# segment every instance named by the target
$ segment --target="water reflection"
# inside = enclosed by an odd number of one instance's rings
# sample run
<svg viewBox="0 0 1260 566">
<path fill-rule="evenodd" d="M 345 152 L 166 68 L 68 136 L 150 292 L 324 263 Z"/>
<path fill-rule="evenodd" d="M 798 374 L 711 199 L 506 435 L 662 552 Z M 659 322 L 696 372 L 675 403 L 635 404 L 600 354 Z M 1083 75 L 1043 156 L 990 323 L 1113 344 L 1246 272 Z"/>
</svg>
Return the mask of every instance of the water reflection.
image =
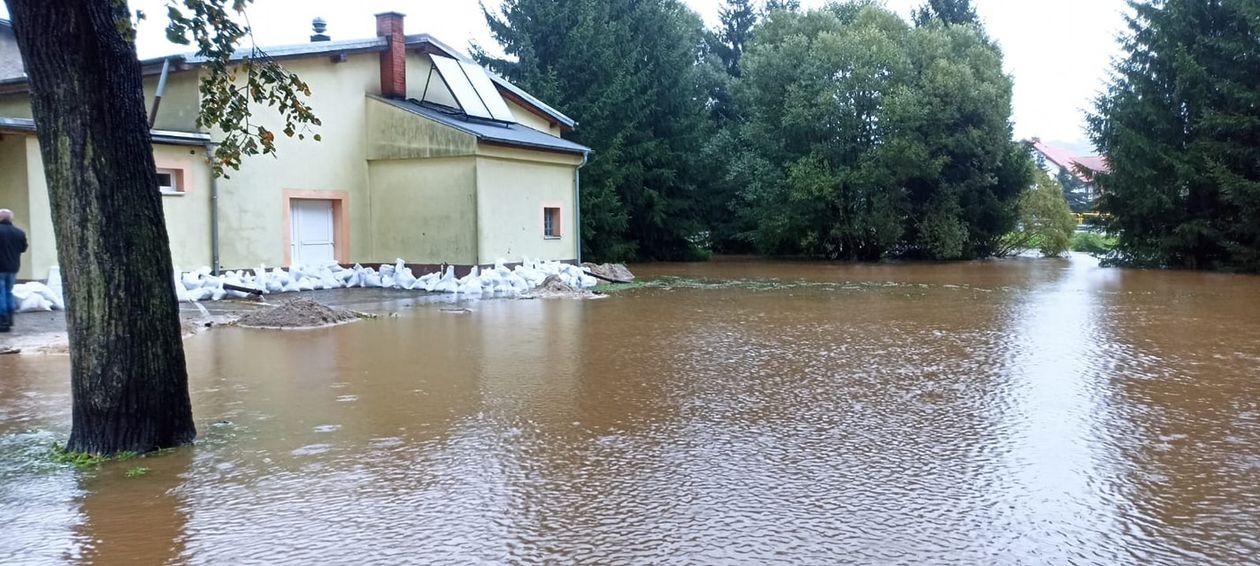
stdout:
<svg viewBox="0 0 1260 566">
<path fill-rule="evenodd" d="M 0 357 L 0 520 L 0 563 L 87 562 L 188 563 L 289 562 L 336 563 L 434 561 L 457 563 L 1129 563 L 1246 562 L 1260 552 L 1255 526 L 1260 522 L 1260 332 L 1260 278 L 1103 269 L 1078 257 L 1071 261 L 1013 261 L 934 265 L 866 265 L 736 262 L 647 266 L 640 271 L 663 283 L 600 301 L 492 301 L 469 303 L 467 313 L 381 302 L 401 316 L 305 333 L 222 328 L 187 342 L 200 444 L 175 456 L 155 460 L 150 477 L 124 478 L 125 466 L 85 475 L 33 464 L 43 446 L 64 433 L 69 419 L 64 358 Z"/>
</svg>

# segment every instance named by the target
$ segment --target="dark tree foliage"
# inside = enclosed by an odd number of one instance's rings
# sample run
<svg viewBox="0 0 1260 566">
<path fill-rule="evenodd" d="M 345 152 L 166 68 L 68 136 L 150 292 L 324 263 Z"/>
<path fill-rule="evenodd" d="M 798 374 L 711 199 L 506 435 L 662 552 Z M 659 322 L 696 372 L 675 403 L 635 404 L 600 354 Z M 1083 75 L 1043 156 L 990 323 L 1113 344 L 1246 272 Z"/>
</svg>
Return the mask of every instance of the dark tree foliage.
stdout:
<svg viewBox="0 0 1260 566">
<path fill-rule="evenodd" d="M 1061 169 L 1054 180 L 1063 187 L 1065 197 L 1072 212 L 1077 213 L 1094 212 L 1096 207 L 1090 196 L 1090 189 L 1087 183 Z"/>
<path fill-rule="evenodd" d="M 798 11 L 800 8 L 800 0 L 766 0 L 764 8 L 764 12 L 768 14 L 777 11 Z"/>
<path fill-rule="evenodd" d="M 582 173 L 582 232 L 584 256 L 598 260 L 651 259 L 690 259 L 698 253 L 695 241 L 702 229 L 696 212 L 696 195 L 702 175 L 699 150 L 709 136 L 708 90 L 699 60 L 704 47 L 704 30 L 700 18 L 676 0 L 506 0 L 499 14 L 484 9 L 492 35 L 512 60 L 490 58 L 480 51 L 478 57 L 497 71 L 581 122 L 571 138 L 595 150 Z"/>
<path fill-rule="evenodd" d="M 735 89 L 746 118 L 729 146 L 736 153 L 727 171 L 740 188 L 740 210 L 752 227 L 748 235 L 762 252 L 871 260 L 890 254 L 948 259 L 988 256 L 995 252 L 999 239 L 1016 225 L 1018 196 L 1029 186 L 1033 167 L 1026 150 L 1011 137 L 1011 82 L 1001 69 L 1001 55 L 976 26 L 929 26 L 911 29 L 901 18 L 869 1 L 833 4 L 822 10 L 777 15 L 758 27 Z"/>
<path fill-rule="evenodd" d="M 1116 62 L 1109 88 L 1098 100 L 1089 121 L 1090 134 L 1097 148 L 1108 156 L 1111 172 L 1098 177 L 1101 210 L 1110 215 L 1108 229 L 1118 235 L 1118 262 L 1203 269 L 1260 270 L 1260 4 L 1253 0 L 1132 0 L 1127 32 L 1123 39 L 1125 56 Z"/>
<path fill-rule="evenodd" d="M 727 0 L 720 10 L 720 24 L 718 29 L 706 33 L 706 42 L 711 53 L 720 59 L 727 73 L 734 78 L 740 76 L 739 63 L 747 44 L 751 40 L 753 28 L 759 19 L 752 0 Z"/>
<path fill-rule="evenodd" d="M 707 233 L 706 244 L 714 251 L 721 253 L 735 253 L 751 251 L 751 243 L 746 239 L 741 239 L 740 234 L 747 231 L 746 223 L 732 209 L 739 187 L 727 174 L 725 164 L 736 151 L 734 131 L 742 121 L 732 86 L 741 74 L 740 64 L 744 52 L 751 41 L 754 28 L 766 12 L 757 12 L 751 0 L 728 0 L 721 10 L 718 28 L 706 33 L 707 52 L 705 59 L 709 72 L 710 112 L 715 134 L 702 148 L 702 173 L 705 179 L 698 200 L 701 206 L 699 213 Z"/>
<path fill-rule="evenodd" d="M 941 22 L 947 25 L 970 24 L 979 24 L 978 17 L 969 0 L 928 0 L 911 15 L 916 26 L 924 26 L 934 22 Z"/>
</svg>

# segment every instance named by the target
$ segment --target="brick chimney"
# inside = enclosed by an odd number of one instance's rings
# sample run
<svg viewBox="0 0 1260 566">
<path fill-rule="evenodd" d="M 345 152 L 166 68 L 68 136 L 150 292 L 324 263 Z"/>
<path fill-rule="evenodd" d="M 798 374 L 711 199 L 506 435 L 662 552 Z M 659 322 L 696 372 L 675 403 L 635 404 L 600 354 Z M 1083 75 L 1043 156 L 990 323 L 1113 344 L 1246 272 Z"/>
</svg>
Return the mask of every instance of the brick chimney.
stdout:
<svg viewBox="0 0 1260 566">
<path fill-rule="evenodd" d="M 404 14 L 396 12 L 384 12 L 376 15 L 378 37 L 385 37 L 388 41 L 387 50 L 380 54 L 381 95 L 388 98 L 405 99 L 406 95 L 405 33 L 403 24 Z"/>
</svg>

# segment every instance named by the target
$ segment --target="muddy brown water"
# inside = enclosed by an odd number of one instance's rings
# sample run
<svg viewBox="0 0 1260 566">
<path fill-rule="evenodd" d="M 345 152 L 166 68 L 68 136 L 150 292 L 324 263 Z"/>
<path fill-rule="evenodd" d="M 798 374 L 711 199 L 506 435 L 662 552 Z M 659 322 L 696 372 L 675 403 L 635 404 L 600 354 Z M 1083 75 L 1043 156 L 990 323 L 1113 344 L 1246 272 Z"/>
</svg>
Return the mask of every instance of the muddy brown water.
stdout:
<svg viewBox="0 0 1260 566">
<path fill-rule="evenodd" d="M 1260 277 L 1112 270 L 1079 258 L 940 265 L 840 265 L 735 261 L 636 268 L 653 285 L 596 301 L 479 301 L 462 314 L 399 300 L 374 306 L 401 316 L 312 331 L 218 330 L 187 340 L 192 394 L 201 435 L 198 446 L 169 455 L 79 472 L 48 464 L 46 446 L 68 434 L 69 408 L 65 357 L 0 356 L 0 563 L 199 564 L 529 563 L 748 564 L 786 563 L 1133 564 L 1256 563 L 1260 554 Z M 125 477 L 137 465 L 151 469 L 145 477 Z"/>
</svg>

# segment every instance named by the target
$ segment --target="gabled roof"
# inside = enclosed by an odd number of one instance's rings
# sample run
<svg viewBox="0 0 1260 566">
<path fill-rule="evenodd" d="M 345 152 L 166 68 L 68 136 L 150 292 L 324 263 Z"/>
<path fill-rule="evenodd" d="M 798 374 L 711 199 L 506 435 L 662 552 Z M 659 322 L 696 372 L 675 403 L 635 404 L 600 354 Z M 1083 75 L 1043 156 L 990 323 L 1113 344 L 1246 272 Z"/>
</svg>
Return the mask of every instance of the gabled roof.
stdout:
<svg viewBox="0 0 1260 566">
<path fill-rule="evenodd" d="M 591 152 L 589 148 L 562 138 L 547 134 L 520 124 L 497 122 L 468 117 L 455 111 L 445 111 L 432 105 L 412 100 L 401 100 L 371 96 L 374 99 L 476 137 L 479 141 L 525 148 L 576 154 L 583 154 Z"/>
<path fill-rule="evenodd" d="M 197 132 L 189 132 L 170 130 L 159 130 L 153 129 L 151 133 L 152 142 L 162 144 L 202 146 L 211 140 L 211 135 Z M 36 133 L 36 126 L 33 119 L 0 117 L 0 132 Z"/>
<path fill-rule="evenodd" d="M 1034 149 L 1048 160 L 1071 174 L 1079 180 L 1085 182 L 1092 182 L 1092 178 L 1095 173 L 1110 171 L 1104 156 L 1075 156 L 1066 149 L 1043 142 L 1040 138 L 1033 138 L 1029 143 Z"/>
<path fill-rule="evenodd" d="M 278 46 L 262 47 L 261 51 L 273 59 L 277 60 L 367 52 L 381 52 L 388 48 L 387 38 L 376 37 L 365 39 L 326 41 Z M 516 86 L 500 76 L 487 70 L 492 81 L 506 96 L 521 105 L 536 111 L 540 116 L 560 124 L 563 129 L 572 130 L 577 126 L 577 122 Z M 462 61 L 477 62 L 426 33 L 405 36 L 408 49 L 436 52 Z M 206 62 L 205 58 L 193 53 L 144 59 L 140 62 L 146 74 L 157 74 L 168 59 L 172 62 L 174 71 L 186 70 Z M 27 81 L 26 77 L 0 80 L 0 87 L 24 85 Z M 255 54 L 253 48 L 238 49 L 232 56 L 235 61 Z"/>
</svg>

